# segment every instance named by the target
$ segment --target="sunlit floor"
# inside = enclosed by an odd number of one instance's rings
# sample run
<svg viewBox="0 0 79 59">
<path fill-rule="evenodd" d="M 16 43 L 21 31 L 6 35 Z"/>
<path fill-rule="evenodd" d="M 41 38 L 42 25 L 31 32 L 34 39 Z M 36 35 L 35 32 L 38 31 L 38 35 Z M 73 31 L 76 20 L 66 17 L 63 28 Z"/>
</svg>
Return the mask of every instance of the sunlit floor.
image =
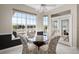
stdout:
<svg viewBox="0 0 79 59">
<path fill-rule="evenodd" d="M 79 53 L 79 49 L 74 48 L 70 47 L 60 44 L 58 44 L 57 47 L 57 54 L 78 54 Z M 18 45 L 18 46 L 13 47 L 1 50 L 0 49 L 0 54 L 22 54 L 22 45 Z"/>
</svg>

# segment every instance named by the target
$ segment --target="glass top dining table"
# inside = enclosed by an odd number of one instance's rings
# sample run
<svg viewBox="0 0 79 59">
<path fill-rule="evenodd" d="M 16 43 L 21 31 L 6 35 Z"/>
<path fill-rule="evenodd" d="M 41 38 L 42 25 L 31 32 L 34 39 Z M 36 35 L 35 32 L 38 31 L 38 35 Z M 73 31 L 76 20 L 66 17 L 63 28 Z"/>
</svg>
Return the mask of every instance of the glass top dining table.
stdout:
<svg viewBox="0 0 79 59">
<path fill-rule="evenodd" d="M 47 36 L 43 36 L 43 41 L 41 41 L 37 40 L 39 41 L 35 40 L 39 38 L 33 37 L 35 38 L 28 38 L 28 40 L 32 42 L 37 46 L 38 46 L 38 50 L 40 47 L 41 46 L 47 44 L 48 38 Z"/>
</svg>

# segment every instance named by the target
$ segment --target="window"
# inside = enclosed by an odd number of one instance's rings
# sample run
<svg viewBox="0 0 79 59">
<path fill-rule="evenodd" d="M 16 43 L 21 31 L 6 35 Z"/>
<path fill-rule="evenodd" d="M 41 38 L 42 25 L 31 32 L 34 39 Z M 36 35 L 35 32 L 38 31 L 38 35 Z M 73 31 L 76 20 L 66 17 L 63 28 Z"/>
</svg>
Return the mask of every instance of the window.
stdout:
<svg viewBox="0 0 79 59">
<path fill-rule="evenodd" d="M 13 14 L 12 21 L 13 29 L 24 29 L 26 26 L 27 24 L 27 28 L 33 28 L 34 27 L 35 29 L 36 25 L 36 15 L 31 14 L 22 12 L 15 11 L 14 16 Z"/>
<path fill-rule="evenodd" d="M 36 16 L 34 15 L 27 14 L 27 28 L 35 28 L 36 26 Z"/>
<path fill-rule="evenodd" d="M 25 13 L 15 12 L 15 13 L 12 18 L 12 21 L 13 29 L 20 29 L 23 28 L 21 29 L 25 28 L 26 20 L 26 14 Z"/>
<path fill-rule="evenodd" d="M 47 30 L 48 22 L 48 16 L 44 16 L 43 19 L 44 30 L 46 31 Z"/>
<path fill-rule="evenodd" d="M 46 26 L 48 25 L 48 16 L 44 16 L 43 19 L 43 25 Z"/>
<path fill-rule="evenodd" d="M 44 41 L 48 40 L 47 34 L 47 30 L 48 22 L 48 16 L 44 16 L 43 18 L 43 22 L 44 30 L 43 34 L 44 36 L 43 35 Z"/>
</svg>

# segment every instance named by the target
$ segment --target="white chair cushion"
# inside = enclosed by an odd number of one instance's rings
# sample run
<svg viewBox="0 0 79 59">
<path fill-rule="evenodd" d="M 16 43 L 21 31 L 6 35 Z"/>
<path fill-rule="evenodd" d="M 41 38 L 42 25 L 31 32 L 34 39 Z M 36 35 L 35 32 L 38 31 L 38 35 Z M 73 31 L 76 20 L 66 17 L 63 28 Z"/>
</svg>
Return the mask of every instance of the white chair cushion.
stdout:
<svg viewBox="0 0 79 59">
<path fill-rule="evenodd" d="M 16 40 L 21 38 L 19 37 L 15 37 L 12 33 L 12 40 Z"/>
<path fill-rule="evenodd" d="M 16 38 L 15 37 L 12 33 L 12 39 Z"/>
</svg>

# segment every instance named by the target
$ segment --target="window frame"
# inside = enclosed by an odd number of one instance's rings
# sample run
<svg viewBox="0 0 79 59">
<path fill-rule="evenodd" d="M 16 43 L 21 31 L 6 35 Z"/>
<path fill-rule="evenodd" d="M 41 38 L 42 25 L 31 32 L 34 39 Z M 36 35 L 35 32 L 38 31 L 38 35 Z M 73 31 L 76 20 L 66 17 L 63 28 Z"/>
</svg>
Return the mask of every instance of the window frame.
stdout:
<svg viewBox="0 0 79 59">
<path fill-rule="evenodd" d="M 24 25 L 26 29 L 27 28 L 27 26 L 30 26 L 36 28 L 36 24 L 37 24 L 37 16 L 35 14 L 27 13 L 26 12 L 21 12 L 21 11 L 12 10 L 16 13 L 22 14 L 19 16 L 15 14 L 12 16 L 12 26 L 16 25 L 16 29 L 18 29 L 18 25 L 20 24 L 20 25 Z M 15 25 L 13 21 L 13 18 L 15 18 L 16 19 Z M 28 20 L 27 18 L 31 19 L 28 22 L 29 22 L 29 24 L 27 24 L 27 20 Z M 24 21 L 22 19 L 25 19 L 25 24 L 23 23 Z M 20 21 L 17 19 L 20 18 L 21 20 Z M 25 17 L 23 16 L 22 15 L 25 14 Z M 27 15 L 30 15 L 30 16 Z M 18 23 L 21 22 L 21 23 Z M 30 16 L 32 16 L 30 17 Z M 30 22 L 30 21 L 32 21 Z M 34 18 L 33 17 L 34 17 Z M 34 18 L 35 18 L 35 19 Z M 19 22 L 18 21 L 19 21 Z M 34 21 L 34 22 L 33 21 Z"/>
</svg>

